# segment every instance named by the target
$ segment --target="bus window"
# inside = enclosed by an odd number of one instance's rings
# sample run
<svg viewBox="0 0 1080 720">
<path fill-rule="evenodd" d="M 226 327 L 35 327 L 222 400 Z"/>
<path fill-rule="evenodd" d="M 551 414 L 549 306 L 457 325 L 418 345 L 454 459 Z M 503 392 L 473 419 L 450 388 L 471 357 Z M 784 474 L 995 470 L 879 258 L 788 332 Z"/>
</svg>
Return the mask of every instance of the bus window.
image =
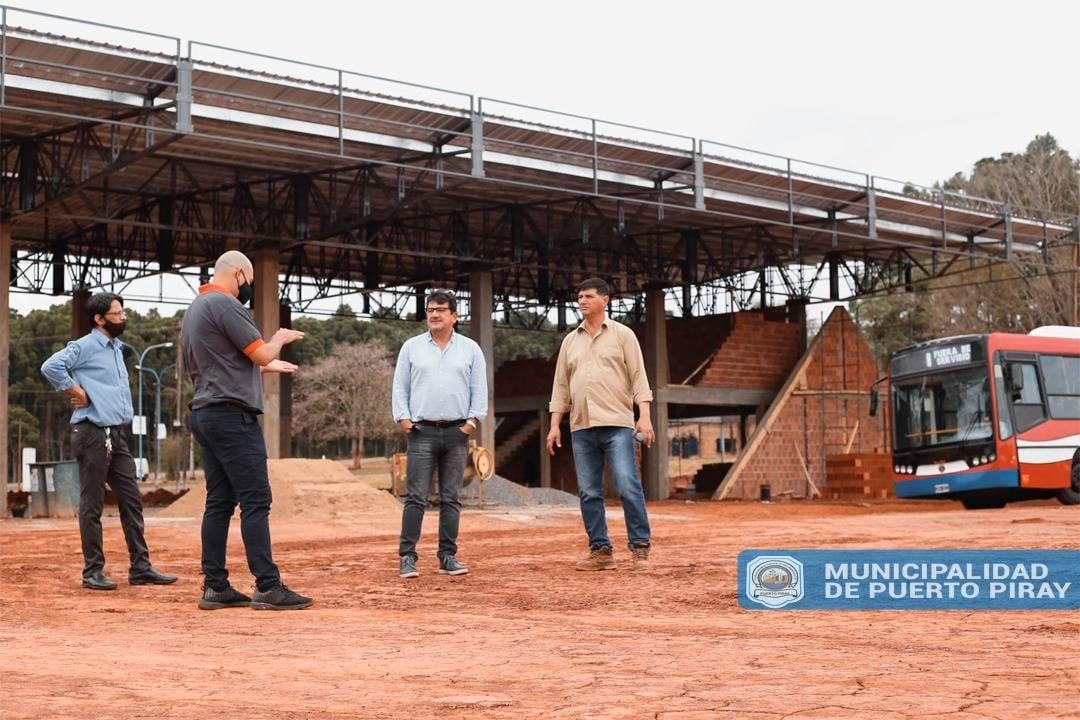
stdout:
<svg viewBox="0 0 1080 720">
<path fill-rule="evenodd" d="M 1043 404 L 1038 372 L 1036 366 L 1031 363 L 1014 363 L 1011 367 L 1018 367 L 1022 374 L 1023 383 L 1021 389 L 1013 391 L 1013 411 L 1016 422 L 1017 431 L 1022 432 L 1027 430 L 1043 421 L 1046 416 L 1045 408 Z"/>
<path fill-rule="evenodd" d="M 1069 419 L 1080 419 L 1080 357 L 1045 355 L 1040 357 L 1040 363 L 1045 384 L 1050 416 L 1054 418 Z"/>
<path fill-rule="evenodd" d="M 893 384 L 894 430 L 894 449 L 902 451 L 958 443 L 963 444 L 993 438 L 991 418 L 989 387 L 985 368 L 977 367 L 940 372 L 900 379 Z"/>
</svg>

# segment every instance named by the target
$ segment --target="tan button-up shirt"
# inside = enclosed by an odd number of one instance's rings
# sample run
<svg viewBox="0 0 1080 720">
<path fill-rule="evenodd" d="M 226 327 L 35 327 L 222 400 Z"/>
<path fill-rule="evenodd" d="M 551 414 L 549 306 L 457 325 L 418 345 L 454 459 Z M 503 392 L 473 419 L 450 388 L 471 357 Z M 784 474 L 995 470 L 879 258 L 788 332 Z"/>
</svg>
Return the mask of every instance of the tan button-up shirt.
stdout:
<svg viewBox="0 0 1080 720">
<path fill-rule="evenodd" d="M 640 346 L 634 333 L 621 323 L 605 318 L 600 331 L 594 339 L 586 330 L 584 322 L 564 338 L 557 360 L 550 411 L 570 415 L 571 431 L 601 426 L 634 427 L 633 403 L 651 402 L 653 398 L 647 380 Z"/>
</svg>

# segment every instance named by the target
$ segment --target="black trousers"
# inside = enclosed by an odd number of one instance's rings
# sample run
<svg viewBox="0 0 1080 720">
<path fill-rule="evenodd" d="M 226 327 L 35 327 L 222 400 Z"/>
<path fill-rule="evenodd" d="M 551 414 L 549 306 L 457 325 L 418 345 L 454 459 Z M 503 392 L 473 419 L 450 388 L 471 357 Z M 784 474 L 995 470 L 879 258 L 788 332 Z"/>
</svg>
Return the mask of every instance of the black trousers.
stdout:
<svg viewBox="0 0 1080 720">
<path fill-rule="evenodd" d="M 105 561 L 102 538 L 101 514 L 103 509 L 106 482 L 113 491 L 117 499 L 121 523 L 130 557 L 130 573 L 139 573 L 150 568 L 149 554 L 144 535 L 143 505 L 137 483 L 135 465 L 131 450 L 133 443 L 131 428 L 127 425 L 104 428 L 85 421 L 73 425 L 71 431 L 71 445 L 79 465 L 80 489 L 79 523 L 84 562 L 83 577 L 104 569 Z M 111 454 L 106 448 L 106 430 L 111 444 Z"/>
<path fill-rule="evenodd" d="M 202 568 L 207 586 L 216 590 L 224 590 L 229 586 L 228 573 L 225 565 L 228 534 L 231 518 L 238 503 L 241 511 L 241 529 L 249 570 L 255 578 L 258 589 L 264 591 L 280 584 L 280 573 L 272 558 L 269 519 L 272 497 L 267 468 L 267 455 L 265 441 L 255 413 L 233 404 L 220 403 L 193 410 L 191 414 L 192 432 L 202 448 L 207 494 L 202 526 Z"/>
</svg>

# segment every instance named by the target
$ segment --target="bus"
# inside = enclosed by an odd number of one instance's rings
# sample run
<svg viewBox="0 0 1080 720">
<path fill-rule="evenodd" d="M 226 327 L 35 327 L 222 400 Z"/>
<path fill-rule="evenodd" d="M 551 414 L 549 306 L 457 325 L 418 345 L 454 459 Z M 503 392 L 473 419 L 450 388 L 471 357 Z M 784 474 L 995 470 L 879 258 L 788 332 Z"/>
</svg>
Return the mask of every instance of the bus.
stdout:
<svg viewBox="0 0 1080 720">
<path fill-rule="evenodd" d="M 888 377 L 892 433 L 892 454 L 895 494 L 901 498 L 932 498 L 959 499 L 966 509 L 1002 508 L 1011 501 L 1055 497 L 1066 506 L 1080 504 L 1080 327 L 1050 326 L 1035 329 L 1028 334 L 1004 333 L 952 337 L 925 342 L 897 351 L 890 360 Z M 876 412 L 877 390 L 871 390 L 871 413 Z"/>
</svg>

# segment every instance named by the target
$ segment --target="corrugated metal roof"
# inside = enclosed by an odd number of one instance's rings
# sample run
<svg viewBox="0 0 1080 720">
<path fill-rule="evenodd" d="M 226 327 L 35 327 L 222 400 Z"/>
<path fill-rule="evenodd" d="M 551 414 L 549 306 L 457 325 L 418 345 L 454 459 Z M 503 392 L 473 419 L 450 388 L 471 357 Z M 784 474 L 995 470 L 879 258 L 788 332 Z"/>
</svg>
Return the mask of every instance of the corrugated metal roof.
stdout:
<svg viewBox="0 0 1080 720">
<path fill-rule="evenodd" d="M 984 249 L 1005 242 L 1002 206 L 988 201 L 940 195 L 929 199 L 816 175 L 813 167 L 788 174 L 775 157 L 761 154 L 757 162 L 708 154 L 702 158 L 702 209 L 695 207 L 695 146 L 674 135 L 662 142 L 601 122 L 595 132 L 572 127 L 583 119 L 568 115 L 566 125 L 532 122 L 526 112 L 483 115 L 485 178 L 472 177 L 469 157 L 441 157 L 442 192 L 426 194 L 424 201 L 432 211 L 456 209 L 463 203 L 536 203 L 583 197 L 613 218 L 635 202 L 632 217 L 655 216 L 666 230 L 700 229 L 708 253 L 716 257 L 727 253 L 734 269 L 756 261 L 756 250 L 736 262 L 719 243 L 752 236 L 752 227 L 798 232 L 801 255 L 819 257 L 838 248 L 885 258 L 900 247 L 910 254 L 927 254 L 961 246 L 958 240 L 972 238 Z M 465 153 L 471 146 L 471 108 L 371 90 L 349 86 L 196 59 L 192 80 L 194 130 L 158 152 L 135 161 L 110 178 L 110 192 L 131 194 L 112 208 L 137 206 L 141 198 L 234 186 L 238 178 L 259 179 L 369 164 L 385 186 L 434 171 L 431 167 L 412 165 L 417 157 L 430 164 L 439 151 Z M 3 131 L 6 137 L 32 137 L 133 110 L 153 94 L 151 106 L 176 100 L 176 62 L 167 55 L 49 35 L 22 27 L 8 36 Z M 1070 231 L 1068 224 L 1044 226 L 1039 213 L 1011 207 L 1012 242 L 1037 246 L 1047 232 L 1057 236 Z M 20 218 L 17 237 L 30 238 L 45 231 L 43 217 Z M 183 160 L 184 172 L 178 179 L 159 174 L 163 159 Z M 868 235 L 871 194 L 876 212 L 877 238 Z M 68 214 L 97 212 L 73 197 Z M 657 239 L 659 252 L 675 251 L 675 239 Z M 113 125 L 103 124 L 97 130 L 104 144 Z M 194 260 L 199 250 L 193 243 L 180 250 Z M 718 272 L 721 266 L 702 263 L 701 273 Z M 396 259 L 402 271 L 415 261 Z M 53 218 L 52 230 L 64 221 Z"/>
</svg>

